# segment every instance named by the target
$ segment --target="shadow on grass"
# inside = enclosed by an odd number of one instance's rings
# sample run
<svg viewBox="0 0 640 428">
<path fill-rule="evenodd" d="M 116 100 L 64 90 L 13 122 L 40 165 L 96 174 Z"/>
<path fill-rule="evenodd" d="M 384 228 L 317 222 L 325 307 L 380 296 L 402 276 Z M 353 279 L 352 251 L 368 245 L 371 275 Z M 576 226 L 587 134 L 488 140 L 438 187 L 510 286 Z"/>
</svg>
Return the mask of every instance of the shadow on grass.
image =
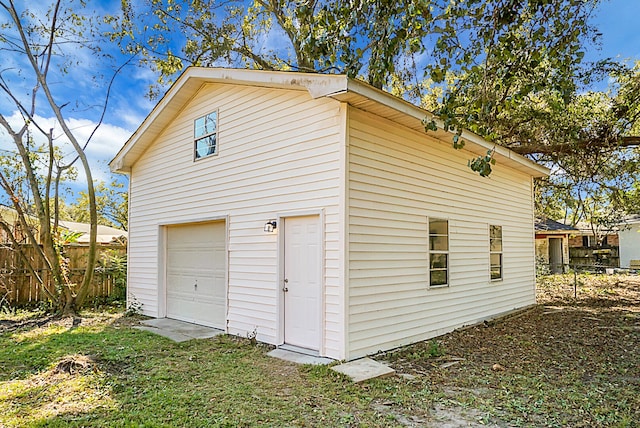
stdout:
<svg viewBox="0 0 640 428">
<path fill-rule="evenodd" d="M 325 367 L 302 367 L 268 357 L 265 346 L 250 344 L 247 340 L 227 336 L 177 343 L 150 333 L 116 326 L 90 325 L 75 327 L 50 325 L 45 328 L 18 331 L 0 336 L 0 365 L 8 369 L 0 374 L 0 426 L 43 426 L 52 427 L 97 426 L 131 427 L 142 426 L 289 426 L 310 425 L 343 426 L 349 421 L 364 420 L 367 426 L 384 426 L 369 405 L 371 391 L 352 384 Z M 94 368 L 71 373 L 55 373 L 53 369 L 61 360 L 78 355 L 90 356 Z"/>
<path fill-rule="evenodd" d="M 43 316 L 39 313 L 34 313 L 33 316 L 18 320 L 10 319 L 0 319 L 0 334 L 13 331 L 20 329 L 40 327 L 57 318 L 53 315 L 49 315 Z"/>
<path fill-rule="evenodd" d="M 22 329 L 10 333 L 6 333 L 0 336 L 0 366 L 5 367 L 0 373 L 0 381 L 22 379 L 51 367 L 54 363 L 65 355 L 78 354 L 95 355 L 100 360 L 110 364 L 125 363 L 133 358 L 147 354 L 149 333 L 128 329 L 117 329 L 101 326 L 50 326 L 46 328 Z"/>
<path fill-rule="evenodd" d="M 45 329 L 23 330 L 0 337 L 0 365 L 6 368 L 0 375 L 0 426 L 76 426 L 91 425 L 91 420 L 99 420 L 98 425 L 121 426 L 168 426 L 173 419 L 183 414 L 186 427 L 193 406 L 205 406 L 212 397 L 210 387 L 203 394 L 201 385 L 212 386 L 212 380 L 205 377 L 210 372 L 221 381 L 219 395 L 240 387 L 243 393 L 251 393 L 251 383 L 237 386 L 231 378 L 243 371 L 252 371 L 245 354 L 256 352 L 250 349 L 243 351 L 243 345 L 225 338 L 214 341 L 195 341 L 178 344 L 151 333 L 135 330 L 101 326 L 73 327 L 49 326 Z M 83 355 L 91 356 L 87 360 L 93 363 L 80 370 L 60 373 L 55 369 L 59 362 Z M 266 376 L 262 373 L 253 380 L 257 382 Z M 122 419 L 122 411 L 126 412 L 125 423 Z"/>
</svg>

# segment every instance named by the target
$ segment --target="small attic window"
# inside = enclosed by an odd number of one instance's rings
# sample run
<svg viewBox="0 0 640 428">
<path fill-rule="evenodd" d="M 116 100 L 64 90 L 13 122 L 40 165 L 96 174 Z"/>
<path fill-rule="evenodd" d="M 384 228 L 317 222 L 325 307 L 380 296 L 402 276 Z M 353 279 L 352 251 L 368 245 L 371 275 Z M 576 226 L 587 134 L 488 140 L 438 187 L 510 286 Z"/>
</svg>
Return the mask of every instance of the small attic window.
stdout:
<svg viewBox="0 0 640 428">
<path fill-rule="evenodd" d="M 199 118 L 194 121 L 194 159 L 196 160 L 213 155 L 217 155 L 217 145 L 218 129 L 217 125 L 218 119 L 218 112 L 217 110 Z"/>
</svg>

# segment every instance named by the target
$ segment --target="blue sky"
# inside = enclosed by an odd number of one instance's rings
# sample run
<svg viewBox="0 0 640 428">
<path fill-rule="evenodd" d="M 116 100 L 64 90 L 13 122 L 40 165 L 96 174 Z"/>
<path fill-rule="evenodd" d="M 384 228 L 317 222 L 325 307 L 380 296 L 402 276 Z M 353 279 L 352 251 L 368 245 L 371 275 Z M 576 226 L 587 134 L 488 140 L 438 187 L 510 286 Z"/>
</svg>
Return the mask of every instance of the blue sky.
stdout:
<svg viewBox="0 0 640 428">
<path fill-rule="evenodd" d="M 87 154 L 91 161 L 94 178 L 107 181 L 111 178 L 107 164 L 151 110 L 156 101 L 150 101 L 146 96 L 149 84 L 155 81 L 155 76 L 151 70 L 129 66 L 116 80 L 103 124 L 88 147 Z M 593 18 L 593 22 L 603 34 L 601 51 L 591 50 L 587 52 L 586 58 L 592 60 L 604 57 L 633 60 L 640 58 L 640 34 L 637 30 L 637 20 L 640 15 L 640 0 L 610 0 L 604 2 Z M 56 85 L 60 99 L 67 97 L 72 106 L 67 108 L 72 127 L 80 136 L 86 138 L 91 131 L 99 113 L 93 101 L 100 101 L 100 92 L 88 77 L 95 72 L 96 59 L 84 53 L 71 75 L 72 80 Z M 20 117 L 10 111 L 11 107 L 6 98 L 0 97 L 0 112 L 19 123 Z M 90 1 L 96 8 L 116 10 L 120 2 L 115 0 Z M 11 67 L 17 70 L 24 66 L 19 59 L 5 57 L 1 68 L 6 70 Z M 0 140 L 0 149 L 11 149 L 4 138 Z M 44 113 L 43 121 L 54 126 L 54 121 Z M 83 179 L 81 174 L 77 188 L 81 187 Z M 29 8 L 33 10 L 33 2 L 29 2 Z M 74 104 L 75 100 L 80 100 L 80 104 Z"/>
<path fill-rule="evenodd" d="M 640 1 L 636 0 L 610 0 L 602 5 L 594 18 L 593 22 L 599 27 L 603 35 L 602 42 L 602 56 L 616 57 L 621 59 L 632 58 L 640 58 L 640 32 L 638 32 L 638 18 L 640 15 Z"/>
</svg>

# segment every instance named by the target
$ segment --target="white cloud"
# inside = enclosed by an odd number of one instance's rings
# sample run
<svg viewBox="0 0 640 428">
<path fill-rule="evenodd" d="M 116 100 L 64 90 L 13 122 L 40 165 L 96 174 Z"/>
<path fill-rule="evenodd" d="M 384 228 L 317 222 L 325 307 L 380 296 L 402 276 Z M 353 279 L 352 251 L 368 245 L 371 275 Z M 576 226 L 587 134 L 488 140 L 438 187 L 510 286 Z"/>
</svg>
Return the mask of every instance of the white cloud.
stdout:
<svg viewBox="0 0 640 428">
<path fill-rule="evenodd" d="M 67 120 L 67 124 L 75 138 L 82 147 L 86 144 L 85 153 L 89 162 L 92 175 L 94 180 L 109 181 L 111 176 L 108 166 L 109 162 L 132 134 L 129 130 L 107 123 L 102 124 L 91 137 L 97 123 L 88 119 L 72 118 Z M 34 122 L 44 130 L 53 129 L 54 143 L 60 148 L 64 161 L 71 162 L 76 156 L 75 150 L 57 120 L 51 117 L 47 118 L 36 116 Z M 4 131 L 0 129 L 0 149 L 16 151 L 15 147 Z M 18 111 L 6 118 L 14 129 L 18 129 L 24 122 Z M 32 126 L 31 134 L 36 145 L 46 145 L 46 137 Z M 74 165 L 78 171 L 77 186 L 86 185 L 87 180 L 79 160 Z"/>
<path fill-rule="evenodd" d="M 128 58 L 120 53 L 119 47 L 113 43 L 101 43 L 99 54 L 74 43 L 63 43 L 58 45 L 48 77 L 48 83 L 57 104 L 64 107 L 63 112 L 67 117 L 67 123 L 81 146 L 87 142 L 102 112 L 109 82 L 116 67 L 124 63 Z M 156 103 L 147 98 L 148 86 L 157 79 L 153 70 L 132 64 L 124 68 L 113 82 L 103 123 L 92 137 L 85 152 L 88 158 L 94 180 L 111 181 L 112 177 L 108 167 L 108 163 L 140 124 Z M 33 89 L 36 85 L 35 76 L 25 55 L 12 50 L 4 50 L 0 72 L 14 94 L 29 109 Z M 38 92 L 36 122 L 45 130 L 53 129 L 55 142 L 61 149 L 65 161 L 71 161 L 75 156 L 74 150 L 54 116 L 40 88 Z M 16 130 L 25 123 L 14 104 L 6 94 L 0 94 L 0 112 Z M 78 14 L 97 12 L 96 16 L 106 13 L 117 14 L 121 3 L 117 0 L 108 0 L 100 2 L 89 2 L 86 8 L 73 9 Z M 27 9 L 39 20 L 46 23 L 49 2 L 28 2 L 17 5 L 21 9 Z M 16 151 L 15 145 L 0 126 L 0 150 Z M 78 171 L 78 181 L 70 187 L 76 192 L 86 187 L 86 178 L 78 161 L 74 165 Z M 46 138 L 33 127 L 31 134 L 36 145 L 46 145 Z M 16 36 L 15 31 L 9 27 L 2 32 L 6 36 Z M 0 21 L 7 21 L 7 15 L 0 12 Z M 61 73 L 59 67 L 66 66 L 66 73 Z M 135 5 L 144 1 L 134 0 Z M 7 47 L 0 42 L 0 48 Z M 6 154 L 0 151 L 0 156 Z"/>
<path fill-rule="evenodd" d="M 87 146 L 86 152 L 88 156 L 98 159 L 109 160 L 113 157 L 131 135 L 131 132 L 121 127 L 105 123 L 100 126 L 92 137 L 91 134 L 96 127 L 96 123 L 87 119 L 70 119 L 67 124 L 79 141 L 84 144 L 91 138 Z M 63 136 L 61 128 L 59 137 L 66 141 L 66 137 Z"/>
</svg>

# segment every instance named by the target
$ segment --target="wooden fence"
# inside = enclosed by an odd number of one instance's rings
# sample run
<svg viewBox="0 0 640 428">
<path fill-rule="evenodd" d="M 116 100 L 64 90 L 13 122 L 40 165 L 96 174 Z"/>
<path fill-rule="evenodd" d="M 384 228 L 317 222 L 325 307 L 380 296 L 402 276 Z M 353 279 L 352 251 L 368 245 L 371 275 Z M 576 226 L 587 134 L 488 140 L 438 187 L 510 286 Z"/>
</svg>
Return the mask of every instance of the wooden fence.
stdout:
<svg viewBox="0 0 640 428">
<path fill-rule="evenodd" d="M 38 302 L 47 300 L 39 284 L 27 268 L 24 260 L 13 246 L 0 246 L 0 306 L 5 303 L 15 306 Z M 98 245 L 98 259 L 91 287 L 88 296 L 89 301 L 96 297 L 112 296 L 118 292 L 118 285 L 124 286 L 123 280 L 126 269 L 124 262 L 126 255 L 126 246 L 118 244 Z M 65 248 L 65 254 L 69 260 L 70 274 L 70 283 L 81 283 L 86 267 L 86 259 L 88 252 L 88 245 L 70 245 Z M 36 256 L 35 248 L 26 246 L 21 249 L 31 261 L 37 275 L 41 277 L 48 286 L 52 285 L 51 273 L 44 267 L 40 258 Z M 121 259 L 121 263 L 113 263 L 117 259 Z"/>
</svg>

